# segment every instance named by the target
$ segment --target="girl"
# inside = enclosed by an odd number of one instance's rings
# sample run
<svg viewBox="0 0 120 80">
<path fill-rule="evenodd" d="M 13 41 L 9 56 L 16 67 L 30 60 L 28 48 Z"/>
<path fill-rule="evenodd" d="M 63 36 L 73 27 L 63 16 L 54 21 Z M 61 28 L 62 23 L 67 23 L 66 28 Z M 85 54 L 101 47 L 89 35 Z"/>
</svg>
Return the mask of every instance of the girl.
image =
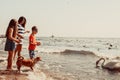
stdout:
<svg viewBox="0 0 120 80">
<path fill-rule="evenodd" d="M 17 39 L 16 40 L 17 32 L 17 21 L 14 19 L 12 19 L 9 23 L 8 27 L 6 31 L 6 40 L 5 47 L 5 51 L 8 51 L 8 55 L 7 64 L 7 70 L 12 70 L 12 61 L 15 47 L 15 42 L 19 43 L 21 41 Z"/>
<path fill-rule="evenodd" d="M 21 42 L 17 44 L 17 46 L 15 50 L 14 57 L 14 61 L 15 59 L 16 53 L 18 53 L 18 57 L 22 55 L 20 54 L 22 49 L 23 39 L 24 37 L 22 36 L 26 33 L 29 33 L 29 31 L 25 31 L 26 19 L 25 17 L 21 16 L 18 21 L 18 35 L 22 37 L 18 37 L 19 40 L 20 38 Z"/>
</svg>

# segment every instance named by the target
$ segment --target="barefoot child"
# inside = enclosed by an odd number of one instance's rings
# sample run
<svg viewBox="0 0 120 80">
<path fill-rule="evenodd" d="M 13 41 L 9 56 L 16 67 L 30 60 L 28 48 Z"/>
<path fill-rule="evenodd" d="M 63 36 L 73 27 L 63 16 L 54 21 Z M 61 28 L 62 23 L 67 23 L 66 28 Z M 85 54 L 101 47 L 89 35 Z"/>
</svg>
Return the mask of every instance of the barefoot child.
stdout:
<svg viewBox="0 0 120 80">
<path fill-rule="evenodd" d="M 42 43 L 36 41 L 36 39 L 35 35 L 37 34 L 38 30 L 36 26 L 33 26 L 32 28 L 32 32 L 30 36 L 29 37 L 29 49 L 28 47 L 29 51 L 29 55 L 31 59 L 34 58 L 35 54 L 34 49 L 35 51 L 36 46 L 38 46 Z"/>
<path fill-rule="evenodd" d="M 21 16 L 18 21 L 18 35 L 22 37 L 17 37 L 22 41 L 16 45 L 15 53 L 14 54 L 14 58 L 13 59 L 15 60 L 16 53 L 18 56 L 18 57 L 22 55 L 20 54 L 22 49 L 23 41 L 24 35 L 25 33 L 29 33 L 29 31 L 25 31 L 26 19 L 25 17 Z"/>
<path fill-rule="evenodd" d="M 8 51 L 8 55 L 7 64 L 7 70 L 12 70 L 12 61 L 15 48 L 15 42 L 19 43 L 21 41 L 17 39 L 16 40 L 17 32 L 17 21 L 14 19 L 12 19 L 9 23 L 8 27 L 6 31 L 6 40 L 5 47 L 5 51 Z"/>
</svg>

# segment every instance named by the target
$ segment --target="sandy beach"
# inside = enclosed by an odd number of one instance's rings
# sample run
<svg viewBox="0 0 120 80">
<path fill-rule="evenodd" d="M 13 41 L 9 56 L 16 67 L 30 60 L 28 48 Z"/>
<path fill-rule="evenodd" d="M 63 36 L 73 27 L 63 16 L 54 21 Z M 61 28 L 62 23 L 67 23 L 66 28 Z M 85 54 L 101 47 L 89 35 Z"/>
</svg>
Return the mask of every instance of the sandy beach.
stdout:
<svg viewBox="0 0 120 80">
<path fill-rule="evenodd" d="M 16 66 L 14 66 L 14 67 L 12 71 L 8 71 L 6 70 L 7 61 L 6 61 L 6 58 L 4 58 L 5 56 L 3 56 L 0 58 L 0 80 L 28 80 L 28 78 L 27 78 L 28 74 L 26 73 L 19 74 L 16 68 L 15 68 Z M 3 58 L 4 58 L 4 59 Z M 15 64 L 14 65 L 15 65 Z"/>
<path fill-rule="evenodd" d="M 46 74 L 44 73 L 45 71 L 38 70 L 36 67 L 34 69 L 36 70 L 33 71 L 30 69 L 26 67 L 23 67 L 21 71 L 21 73 L 19 73 L 17 69 L 15 64 L 13 64 L 13 70 L 11 71 L 7 71 L 5 67 L 7 64 L 6 63 L 6 59 L 1 59 L 0 62 L 0 66 L 1 64 L 0 69 L 0 80 L 52 80 L 54 79 L 50 78 L 50 74 Z"/>
</svg>

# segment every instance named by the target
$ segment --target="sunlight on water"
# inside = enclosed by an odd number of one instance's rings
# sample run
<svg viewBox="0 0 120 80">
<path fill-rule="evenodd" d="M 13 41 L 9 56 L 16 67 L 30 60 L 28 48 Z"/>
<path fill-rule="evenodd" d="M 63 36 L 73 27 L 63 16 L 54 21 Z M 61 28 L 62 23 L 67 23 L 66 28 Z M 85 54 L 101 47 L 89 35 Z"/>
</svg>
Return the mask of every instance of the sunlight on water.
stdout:
<svg viewBox="0 0 120 80">
<path fill-rule="evenodd" d="M 38 47 L 37 48 L 35 52 L 36 52 L 36 56 L 40 56 L 42 57 L 42 61 L 37 65 L 36 66 L 36 70 L 34 73 L 30 72 L 27 74 L 29 74 L 28 78 L 31 80 L 119 80 L 120 76 L 119 78 L 120 74 L 118 73 L 114 74 L 105 70 L 95 68 L 95 62 L 101 57 L 116 58 L 116 57 L 119 58 L 120 56 L 120 39 L 104 39 L 86 38 L 38 38 L 39 41 L 41 41 L 42 45 Z M 28 46 L 28 41 L 27 39 L 23 42 L 25 43 L 23 47 L 22 55 L 26 57 L 29 57 L 27 48 Z M 3 53 L 3 45 L 1 48 L 1 53 Z M 4 54 L 3 55 L 4 57 Z"/>
</svg>

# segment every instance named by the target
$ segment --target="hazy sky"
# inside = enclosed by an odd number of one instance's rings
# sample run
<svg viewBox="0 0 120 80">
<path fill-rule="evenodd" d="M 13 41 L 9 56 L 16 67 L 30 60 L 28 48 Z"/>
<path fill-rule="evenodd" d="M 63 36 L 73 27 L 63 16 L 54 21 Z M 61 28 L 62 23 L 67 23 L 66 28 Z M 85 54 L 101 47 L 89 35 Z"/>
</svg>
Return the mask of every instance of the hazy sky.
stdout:
<svg viewBox="0 0 120 80">
<path fill-rule="evenodd" d="M 10 19 L 14 18 L 17 19 L 21 16 L 25 16 L 27 18 L 27 22 L 26 29 L 29 30 L 30 30 L 33 25 L 34 25 L 38 26 L 39 30 L 38 36 L 49 36 L 53 34 L 56 36 L 60 36 L 77 37 L 120 37 L 120 0 L 0 0 L 0 25 L 1 31 L 0 29 L 0 34 L 5 33 L 7 27 L 10 20 Z"/>
</svg>

